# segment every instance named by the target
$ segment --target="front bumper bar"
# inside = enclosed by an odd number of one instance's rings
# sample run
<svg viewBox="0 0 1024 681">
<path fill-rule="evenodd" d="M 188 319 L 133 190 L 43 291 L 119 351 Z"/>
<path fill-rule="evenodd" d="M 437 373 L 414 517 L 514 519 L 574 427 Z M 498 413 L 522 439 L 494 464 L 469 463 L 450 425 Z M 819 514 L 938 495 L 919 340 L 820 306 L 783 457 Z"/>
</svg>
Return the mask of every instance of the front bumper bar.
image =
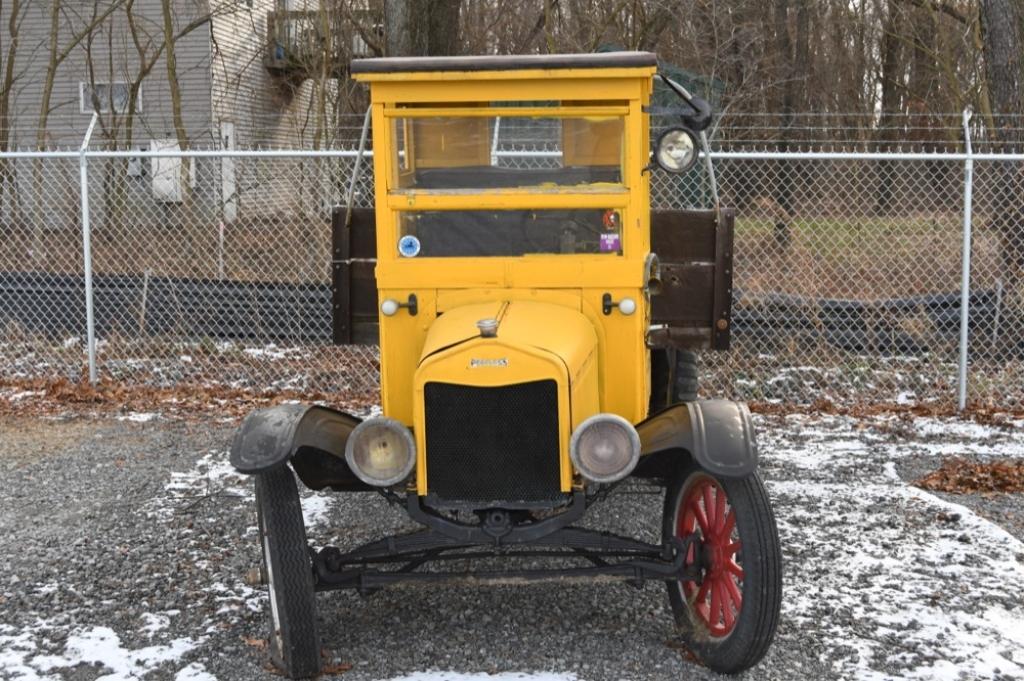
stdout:
<svg viewBox="0 0 1024 681">
<path fill-rule="evenodd" d="M 451 582 L 473 584 L 501 584 L 531 582 L 624 581 L 638 585 L 646 581 L 700 580 L 700 544 L 695 535 L 658 545 L 614 534 L 569 526 L 583 515 L 588 502 L 582 492 L 577 492 L 564 511 L 544 519 L 512 522 L 509 512 L 495 511 L 482 514 L 479 524 L 462 523 L 436 514 L 422 507 L 415 493 L 408 496 L 406 506 L 411 517 L 425 526 L 422 530 L 408 534 L 382 538 L 345 553 L 334 547 L 326 547 L 313 554 L 313 569 L 317 590 L 356 589 L 364 593 L 401 583 L 416 582 Z M 590 565 L 552 568 L 530 568 L 477 571 L 420 571 L 421 567 L 459 560 L 484 558 L 584 560 Z"/>
<path fill-rule="evenodd" d="M 638 586 L 647 581 L 700 580 L 699 560 L 685 561 L 688 555 L 695 556 L 700 547 L 695 535 L 658 546 L 606 533 L 576 528 L 561 529 L 532 544 L 530 549 L 486 547 L 462 544 L 429 528 L 412 534 L 386 538 L 345 553 L 328 546 L 313 555 L 315 584 L 318 591 L 353 589 L 366 593 L 403 583 L 459 583 L 475 585 L 491 585 L 548 582 L 566 583 L 604 581 L 626 582 Z M 493 558 L 506 559 L 583 559 L 591 564 L 582 567 L 530 568 L 473 571 L 418 571 L 421 567 L 459 560 Z"/>
</svg>

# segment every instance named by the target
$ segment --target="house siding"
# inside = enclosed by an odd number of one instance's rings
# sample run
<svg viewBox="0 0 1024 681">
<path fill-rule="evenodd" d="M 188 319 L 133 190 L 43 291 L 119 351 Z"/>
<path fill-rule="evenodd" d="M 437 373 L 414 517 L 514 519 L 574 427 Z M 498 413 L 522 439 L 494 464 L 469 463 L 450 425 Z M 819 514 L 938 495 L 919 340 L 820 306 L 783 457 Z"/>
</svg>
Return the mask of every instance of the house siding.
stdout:
<svg viewBox="0 0 1024 681">
<path fill-rule="evenodd" d="M 264 65 L 264 57 L 267 47 L 267 14 L 279 7 L 273 0 L 254 0 L 251 11 L 244 12 L 215 11 L 212 22 L 212 66 L 211 100 L 214 116 L 218 122 L 234 123 L 236 148 L 308 148 L 315 144 L 314 84 L 310 78 L 301 81 L 270 73 Z M 247 160 L 229 161 L 226 165 L 232 174 L 240 214 L 267 216 L 286 214 L 314 214 L 327 216 L 335 191 L 326 181 L 322 166 L 333 162 L 325 160 L 279 158 L 265 161 Z M 313 10 L 320 4 L 299 0 L 286 4 L 289 10 Z"/>
<path fill-rule="evenodd" d="M 267 146 L 288 147 L 305 146 L 312 143 L 315 128 L 312 109 L 314 87 L 310 79 L 295 83 L 280 75 L 273 75 L 265 68 L 263 59 L 267 46 L 267 15 L 279 5 L 273 0 L 253 0 L 252 9 L 244 12 L 214 11 L 212 22 L 212 61 L 211 104 L 216 119 L 235 123 L 237 146 Z M 318 2 L 300 2 L 288 2 L 288 10 L 312 10 L 319 6 Z M 219 0 L 222 6 L 232 0 Z"/>
<path fill-rule="evenodd" d="M 91 41 L 83 40 L 56 70 L 44 145 L 51 147 L 79 145 L 91 119 L 91 112 L 81 113 L 80 83 L 90 81 L 90 62 L 95 82 L 135 80 L 140 61 L 132 39 L 126 13 L 119 7 L 94 32 Z M 22 19 L 18 30 L 19 44 L 15 59 L 17 78 L 11 108 L 12 146 L 36 146 L 39 115 L 49 59 L 50 18 L 51 2 L 28 2 L 22 0 Z M 208 24 L 196 29 L 176 42 L 177 78 L 182 94 L 182 113 L 188 137 L 192 144 L 210 144 L 213 117 L 208 95 L 211 86 L 210 59 L 210 28 Z M 94 137 L 96 145 L 119 143 L 145 144 L 150 138 L 175 138 L 166 60 L 162 55 L 141 84 L 141 110 L 136 114 L 131 141 L 125 138 L 125 114 L 104 113 Z M 135 0 L 133 11 L 141 38 L 151 54 L 163 42 L 161 0 Z M 57 50 L 62 49 L 90 24 L 92 3 L 63 0 Z M 175 0 L 174 17 L 176 32 L 206 11 L 203 6 L 181 0 Z M 0 16 L 5 58 L 10 5 L 5 2 Z M 110 4 L 99 3 L 101 13 Z"/>
</svg>

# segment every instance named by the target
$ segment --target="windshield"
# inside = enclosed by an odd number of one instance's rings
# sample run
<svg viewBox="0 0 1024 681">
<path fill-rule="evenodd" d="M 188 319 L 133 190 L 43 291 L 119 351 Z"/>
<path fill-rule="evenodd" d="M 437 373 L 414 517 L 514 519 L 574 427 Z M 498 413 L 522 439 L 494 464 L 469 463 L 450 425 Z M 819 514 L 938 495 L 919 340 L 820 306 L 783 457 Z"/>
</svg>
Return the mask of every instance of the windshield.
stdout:
<svg viewBox="0 0 1024 681">
<path fill-rule="evenodd" d="M 393 110 L 394 141 L 392 187 L 401 190 L 507 189 L 523 187 L 584 187 L 595 185 L 622 185 L 624 116 L 625 105 L 563 106 L 556 102 L 509 105 L 500 103 L 451 106 L 407 107 Z"/>
<path fill-rule="evenodd" d="M 398 106 L 388 111 L 391 139 L 389 192 L 404 198 L 394 204 L 398 211 L 397 249 L 402 257 L 512 257 L 536 254 L 622 254 L 622 212 L 628 197 L 624 179 L 626 102 L 554 102 L 481 102 Z M 510 195 L 502 204 L 487 200 L 500 193 Z"/>
</svg>

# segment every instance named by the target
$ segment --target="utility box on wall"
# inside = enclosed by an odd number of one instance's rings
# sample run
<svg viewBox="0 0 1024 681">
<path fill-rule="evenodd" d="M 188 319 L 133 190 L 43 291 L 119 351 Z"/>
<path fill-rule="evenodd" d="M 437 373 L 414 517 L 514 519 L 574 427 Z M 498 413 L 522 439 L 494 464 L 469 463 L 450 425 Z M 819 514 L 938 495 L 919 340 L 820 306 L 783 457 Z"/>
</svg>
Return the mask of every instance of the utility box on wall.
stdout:
<svg viewBox="0 0 1024 681">
<path fill-rule="evenodd" d="M 150 171 L 152 192 L 155 199 L 167 203 L 179 203 L 184 199 L 183 184 L 183 179 L 187 177 L 189 189 L 194 189 L 196 185 L 196 159 L 177 156 L 152 156 Z M 150 140 L 149 149 L 156 151 L 179 151 L 180 148 L 176 140 L 170 139 Z"/>
</svg>

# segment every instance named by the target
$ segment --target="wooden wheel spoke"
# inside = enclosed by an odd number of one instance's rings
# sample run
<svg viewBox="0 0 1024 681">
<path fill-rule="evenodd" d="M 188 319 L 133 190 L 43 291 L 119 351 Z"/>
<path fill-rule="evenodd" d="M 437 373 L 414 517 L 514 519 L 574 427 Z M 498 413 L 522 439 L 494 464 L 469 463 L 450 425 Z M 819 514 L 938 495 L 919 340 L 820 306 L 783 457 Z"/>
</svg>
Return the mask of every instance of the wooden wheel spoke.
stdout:
<svg viewBox="0 0 1024 681">
<path fill-rule="evenodd" d="M 735 616 L 733 612 L 733 606 L 736 606 L 736 612 L 739 613 L 739 603 L 734 601 L 728 589 L 724 592 L 726 593 L 725 603 L 723 603 L 723 616 L 725 629 L 730 631 L 735 621 Z M 727 583 L 732 585 L 732 580 L 728 578 Z"/>
<path fill-rule="evenodd" d="M 716 626 L 720 623 L 722 618 L 723 598 L 723 590 L 721 585 L 717 579 L 711 582 L 711 598 L 709 622 L 712 626 Z"/>
<path fill-rule="evenodd" d="M 694 500 L 690 502 L 690 509 L 693 513 L 702 532 L 706 537 L 710 530 L 710 525 L 706 514 L 697 501 Z"/>
<path fill-rule="evenodd" d="M 701 585 L 696 597 L 695 601 L 697 604 L 701 604 L 705 603 L 707 596 L 708 591 L 711 586 L 711 581 L 705 580 Z"/>
<path fill-rule="evenodd" d="M 716 524 L 716 520 L 714 514 L 714 500 L 712 497 L 712 490 L 710 485 L 704 485 L 702 490 L 703 494 L 704 509 L 705 509 L 707 515 L 707 519 L 710 527 L 714 527 Z"/>
<path fill-rule="evenodd" d="M 729 536 L 722 532 L 727 522 L 726 515 L 726 495 L 723 489 L 716 487 L 715 492 L 716 507 L 715 516 L 716 531 L 723 536 Z"/>
<path fill-rule="evenodd" d="M 736 518 L 735 510 L 730 507 L 722 532 L 722 537 L 727 538 L 730 536 L 735 528 Z"/>
<path fill-rule="evenodd" d="M 736 583 L 729 574 L 724 574 L 723 579 L 731 604 L 735 606 L 738 612 L 742 604 L 742 595 Z"/>
</svg>

